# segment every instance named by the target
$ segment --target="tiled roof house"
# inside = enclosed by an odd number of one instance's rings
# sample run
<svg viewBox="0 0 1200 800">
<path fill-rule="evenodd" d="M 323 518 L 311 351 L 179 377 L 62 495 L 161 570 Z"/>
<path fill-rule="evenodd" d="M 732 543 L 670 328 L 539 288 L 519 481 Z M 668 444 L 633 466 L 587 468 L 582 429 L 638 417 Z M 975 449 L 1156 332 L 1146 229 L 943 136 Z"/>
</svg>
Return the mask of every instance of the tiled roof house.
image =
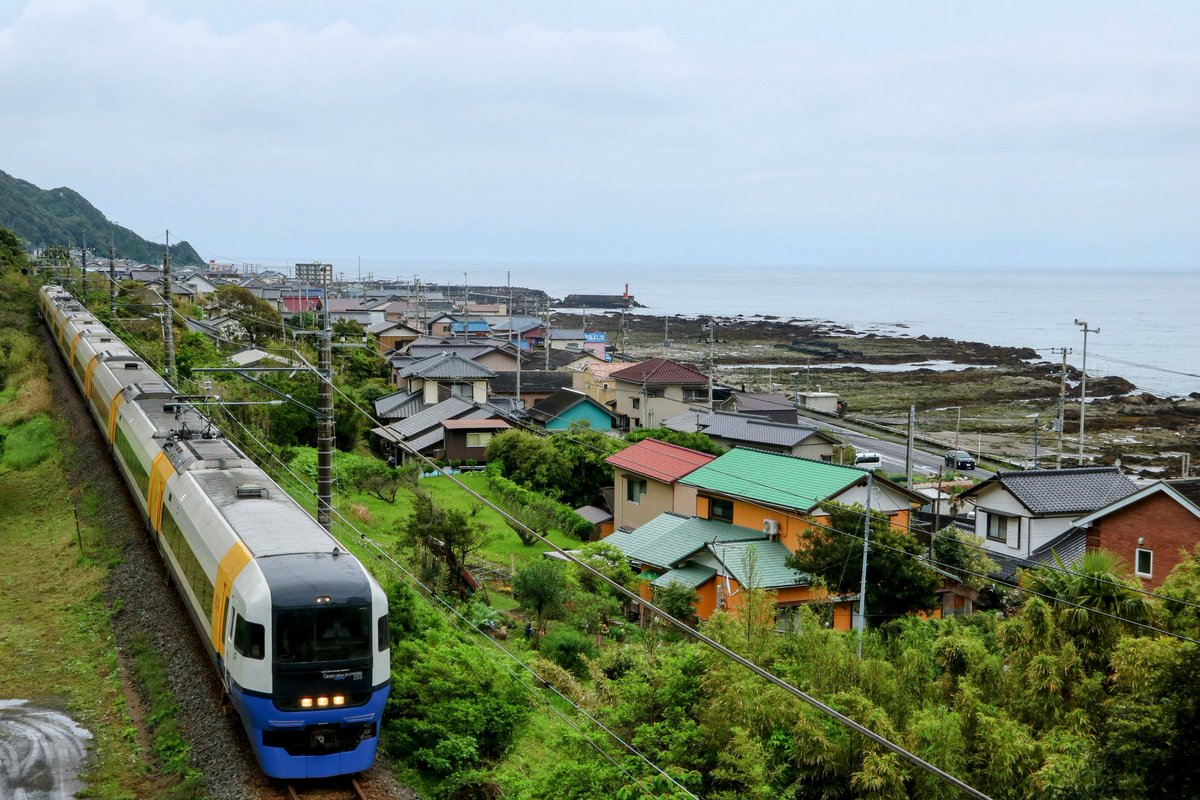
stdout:
<svg viewBox="0 0 1200 800">
<path fill-rule="evenodd" d="M 609 456 L 605 460 L 614 470 L 614 496 L 613 505 L 614 525 L 618 528 L 637 528 L 665 511 L 691 515 L 696 511 L 696 491 L 694 487 L 679 484 L 680 479 L 714 459 L 712 455 L 688 448 L 647 438 Z"/>
<path fill-rule="evenodd" d="M 710 381 L 709 377 L 693 367 L 663 358 L 656 358 L 611 372 L 609 376 L 615 395 L 615 411 L 628 419 L 630 428 L 659 427 L 668 419 L 688 410 L 689 404 L 707 405 L 709 401 Z"/>
<path fill-rule="evenodd" d="M 1041 548 L 1073 527 L 1077 519 L 1133 494 L 1138 488 L 1115 467 L 1084 467 L 1058 470 L 1033 470 L 1002 472 L 964 492 L 959 498 L 975 507 L 976 535 L 983 540 L 987 549 L 999 555 L 1029 559 Z"/>
</svg>

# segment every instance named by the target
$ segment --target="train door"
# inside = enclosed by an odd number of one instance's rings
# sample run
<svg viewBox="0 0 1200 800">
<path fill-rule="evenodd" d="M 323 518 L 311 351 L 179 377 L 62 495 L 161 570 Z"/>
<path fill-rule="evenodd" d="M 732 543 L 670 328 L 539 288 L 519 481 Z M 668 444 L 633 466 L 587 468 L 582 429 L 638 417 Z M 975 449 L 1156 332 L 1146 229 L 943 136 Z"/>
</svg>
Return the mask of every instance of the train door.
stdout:
<svg viewBox="0 0 1200 800">
<path fill-rule="evenodd" d="M 228 662 L 234 653 L 233 644 L 233 616 L 230 612 L 230 596 L 226 594 L 222 616 L 224 627 L 224 657 L 221 661 L 222 669 L 222 679 L 227 691 L 232 692 Z"/>
</svg>

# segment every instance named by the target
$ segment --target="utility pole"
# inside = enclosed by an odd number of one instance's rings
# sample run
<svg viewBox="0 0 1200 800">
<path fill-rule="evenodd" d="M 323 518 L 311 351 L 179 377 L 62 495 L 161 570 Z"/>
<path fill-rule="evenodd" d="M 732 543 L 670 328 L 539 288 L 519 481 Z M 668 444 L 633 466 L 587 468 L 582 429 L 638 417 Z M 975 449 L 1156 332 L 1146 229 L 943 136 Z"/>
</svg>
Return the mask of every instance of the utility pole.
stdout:
<svg viewBox="0 0 1200 800">
<path fill-rule="evenodd" d="M 116 308 L 117 294 L 117 284 L 115 278 L 115 242 L 110 243 L 109 264 L 110 292 L 110 311 L 111 317 L 115 320 L 117 316 Z"/>
<path fill-rule="evenodd" d="M 1065 399 L 1067 355 L 1072 352 L 1071 348 L 1052 348 L 1050 353 L 1062 353 L 1060 395 L 1057 424 L 1059 434 L 1056 463 L 1056 468 L 1062 469 L 1062 455 L 1064 447 L 1065 417 Z"/>
<path fill-rule="evenodd" d="M 81 259 L 81 264 L 82 294 L 86 303 L 87 285 L 87 259 L 86 232 L 82 236 Z"/>
<path fill-rule="evenodd" d="M 329 322 L 328 297 L 328 277 L 323 275 L 324 289 L 322 300 L 324 323 L 323 328 L 318 335 L 318 365 L 319 381 L 317 403 L 317 516 L 319 524 L 328 532 L 332 525 L 331 503 L 332 487 L 332 454 L 334 435 L 331 341 L 332 335 Z"/>
<path fill-rule="evenodd" d="M 163 265 L 163 327 L 165 358 L 165 377 L 168 383 L 174 385 L 175 381 L 175 356 L 173 335 L 171 269 L 171 261 L 168 229 L 166 233 L 166 248 Z"/>
<path fill-rule="evenodd" d="M 468 329 L 469 327 L 469 313 L 468 277 L 468 273 L 464 271 L 464 288 L 463 311 L 463 336 L 465 342 L 469 337 Z"/>
<path fill-rule="evenodd" d="M 1086 397 L 1086 370 L 1087 348 L 1087 338 L 1089 333 L 1099 333 L 1101 328 L 1090 329 L 1086 321 L 1075 319 L 1074 324 L 1082 328 L 1084 336 L 1084 342 L 1082 358 L 1080 408 L 1080 426 L 1078 452 L 1079 456 L 1079 465 L 1083 467 L 1084 461 L 1085 421 Z"/>
<path fill-rule="evenodd" d="M 906 446 L 906 486 L 911 490 L 913 483 L 914 436 L 915 432 L 916 417 L 915 410 L 915 403 L 910 408 Z"/>
<path fill-rule="evenodd" d="M 551 312 L 549 304 L 549 299 L 547 296 L 546 315 L 546 320 L 544 344 L 545 350 L 545 369 L 550 370 L 550 357 L 552 334 L 552 323 Z"/>
<path fill-rule="evenodd" d="M 868 472 L 867 479 L 867 494 L 865 507 L 862 562 L 860 584 L 860 594 L 857 625 L 858 635 L 857 654 L 861 661 L 862 655 L 862 644 L 865 633 L 865 623 L 868 556 L 871 521 L 871 500 L 873 485 L 873 473 Z"/>
<path fill-rule="evenodd" d="M 1034 415 L 1034 441 L 1033 464 L 1033 469 L 1038 469 L 1039 449 L 1039 437 L 1040 415 L 1036 413 Z"/>
</svg>

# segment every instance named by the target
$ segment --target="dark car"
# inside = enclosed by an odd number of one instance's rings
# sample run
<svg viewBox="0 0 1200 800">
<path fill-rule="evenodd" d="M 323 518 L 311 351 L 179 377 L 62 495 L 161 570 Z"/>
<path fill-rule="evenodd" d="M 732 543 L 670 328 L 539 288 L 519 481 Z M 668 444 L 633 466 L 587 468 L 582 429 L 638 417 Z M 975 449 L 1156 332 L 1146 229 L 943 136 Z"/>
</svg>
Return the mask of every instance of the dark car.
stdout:
<svg viewBox="0 0 1200 800">
<path fill-rule="evenodd" d="M 954 469 L 961 470 L 974 470 L 976 467 L 976 461 L 967 451 L 961 450 L 951 450 L 946 452 L 944 460 L 945 465 Z"/>
</svg>

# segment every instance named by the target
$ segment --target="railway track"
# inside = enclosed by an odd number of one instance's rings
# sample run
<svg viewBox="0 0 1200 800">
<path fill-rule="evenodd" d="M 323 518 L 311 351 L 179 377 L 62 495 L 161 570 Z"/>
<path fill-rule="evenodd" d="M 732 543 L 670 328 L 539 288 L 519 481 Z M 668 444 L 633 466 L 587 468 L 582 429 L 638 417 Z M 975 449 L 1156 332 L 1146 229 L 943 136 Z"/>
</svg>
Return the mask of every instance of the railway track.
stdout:
<svg viewBox="0 0 1200 800">
<path fill-rule="evenodd" d="M 354 800 L 370 800 L 364 789 L 357 779 L 353 778 L 331 779 L 308 783 L 298 790 L 295 784 L 287 783 L 284 788 L 286 800 L 344 800 L 348 797 Z"/>
</svg>

